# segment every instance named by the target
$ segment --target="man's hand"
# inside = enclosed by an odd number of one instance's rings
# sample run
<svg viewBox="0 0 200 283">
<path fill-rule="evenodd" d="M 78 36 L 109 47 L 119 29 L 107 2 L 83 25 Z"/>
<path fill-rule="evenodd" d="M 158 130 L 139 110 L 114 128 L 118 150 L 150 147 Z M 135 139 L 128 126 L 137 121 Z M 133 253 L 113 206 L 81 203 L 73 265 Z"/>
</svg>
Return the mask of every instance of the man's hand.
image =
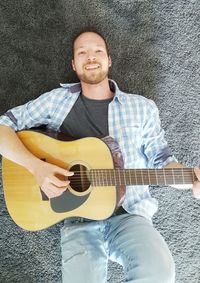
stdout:
<svg viewBox="0 0 200 283">
<path fill-rule="evenodd" d="M 67 178 L 67 176 L 72 176 L 74 173 L 57 166 L 40 160 L 39 161 L 35 167 L 35 170 L 32 172 L 36 179 L 38 184 L 43 192 L 50 198 L 56 197 L 61 195 L 66 189 L 70 182 Z"/>
<path fill-rule="evenodd" d="M 194 182 L 193 187 L 193 193 L 194 197 L 200 199 L 200 168 L 194 168 L 194 171 L 196 175 L 198 180 Z"/>
</svg>

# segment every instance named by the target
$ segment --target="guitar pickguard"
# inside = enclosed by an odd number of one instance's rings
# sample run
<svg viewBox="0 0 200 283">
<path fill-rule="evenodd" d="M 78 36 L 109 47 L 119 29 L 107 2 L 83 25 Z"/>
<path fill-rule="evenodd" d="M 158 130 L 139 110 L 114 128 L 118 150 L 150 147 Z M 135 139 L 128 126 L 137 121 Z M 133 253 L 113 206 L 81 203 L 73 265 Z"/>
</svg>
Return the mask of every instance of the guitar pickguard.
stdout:
<svg viewBox="0 0 200 283">
<path fill-rule="evenodd" d="M 81 206 L 88 198 L 90 194 L 89 194 L 82 196 L 77 196 L 67 190 L 61 196 L 53 198 L 50 200 L 51 208 L 57 213 L 59 213 L 68 212 L 77 208 Z"/>
</svg>

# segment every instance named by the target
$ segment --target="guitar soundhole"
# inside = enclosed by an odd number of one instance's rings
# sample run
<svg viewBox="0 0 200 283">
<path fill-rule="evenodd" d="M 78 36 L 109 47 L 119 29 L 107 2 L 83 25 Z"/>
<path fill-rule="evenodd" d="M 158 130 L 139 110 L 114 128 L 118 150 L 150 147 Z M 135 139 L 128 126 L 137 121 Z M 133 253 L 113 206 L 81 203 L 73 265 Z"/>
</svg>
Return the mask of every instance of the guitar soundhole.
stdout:
<svg viewBox="0 0 200 283">
<path fill-rule="evenodd" d="M 69 170 L 74 172 L 74 175 L 67 178 L 70 180 L 70 185 L 72 189 L 78 192 L 85 192 L 90 186 L 90 182 L 88 178 L 87 169 L 84 165 L 78 164 L 77 164 L 69 168 L 71 169 Z"/>
</svg>

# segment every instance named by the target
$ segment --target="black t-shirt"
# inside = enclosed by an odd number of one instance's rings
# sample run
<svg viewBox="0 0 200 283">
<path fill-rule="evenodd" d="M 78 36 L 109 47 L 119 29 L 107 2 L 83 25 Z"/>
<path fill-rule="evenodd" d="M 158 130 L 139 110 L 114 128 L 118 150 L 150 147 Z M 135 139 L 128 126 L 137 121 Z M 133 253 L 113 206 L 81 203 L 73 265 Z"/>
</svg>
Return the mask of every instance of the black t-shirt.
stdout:
<svg viewBox="0 0 200 283">
<path fill-rule="evenodd" d="M 65 134 L 69 137 L 76 139 L 86 137 L 97 137 L 101 138 L 108 135 L 108 107 L 113 98 L 106 99 L 102 100 L 98 100 L 90 99 L 81 94 L 80 94 L 77 100 L 69 113 L 63 122 L 60 128 L 61 132 Z"/>
</svg>

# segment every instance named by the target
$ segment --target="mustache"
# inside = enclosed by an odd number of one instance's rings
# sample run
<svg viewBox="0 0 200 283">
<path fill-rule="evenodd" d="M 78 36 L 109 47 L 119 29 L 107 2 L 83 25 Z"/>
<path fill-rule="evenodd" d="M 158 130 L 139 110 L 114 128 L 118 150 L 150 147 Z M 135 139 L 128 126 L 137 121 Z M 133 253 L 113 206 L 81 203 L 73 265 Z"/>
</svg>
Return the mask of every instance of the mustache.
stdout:
<svg viewBox="0 0 200 283">
<path fill-rule="evenodd" d="M 84 64 L 84 66 L 88 66 L 96 64 L 101 65 L 100 63 L 96 61 L 91 61 L 93 62 L 88 62 Z"/>
</svg>

